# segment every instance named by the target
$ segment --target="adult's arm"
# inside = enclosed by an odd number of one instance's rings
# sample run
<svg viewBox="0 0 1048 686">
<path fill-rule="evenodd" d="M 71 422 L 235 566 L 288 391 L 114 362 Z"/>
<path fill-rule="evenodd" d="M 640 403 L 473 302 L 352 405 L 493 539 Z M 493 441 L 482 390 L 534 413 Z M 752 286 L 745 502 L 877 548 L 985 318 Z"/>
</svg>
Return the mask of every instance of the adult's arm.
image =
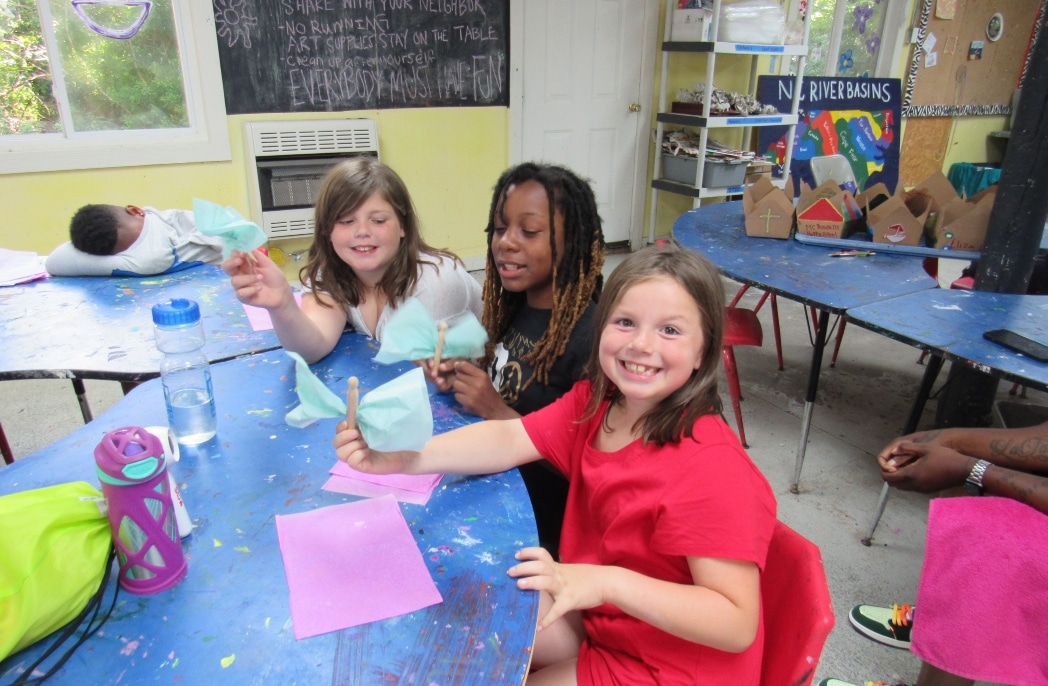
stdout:
<svg viewBox="0 0 1048 686">
<path fill-rule="evenodd" d="M 902 443 L 908 461 L 897 466 L 882 470 L 882 476 L 887 483 L 899 489 L 928 493 L 963 486 L 972 469 L 979 458 L 967 455 L 940 445 L 913 443 Z M 1048 514 L 1048 477 L 1013 469 L 992 463 L 983 474 L 983 494 L 1015 499 Z"/>
<path fill-rule="evenodd" d="M 1029 473 L 1048 475 L 1048 422 L 1036 426 L 1012 429 L 988 428 L 953 428 L 919 432 L 894 439 L 877 456 L 883 470 L 890 460 L 900 464 L 906 461 L 905 444 L 922 444 L 945 447 L 973 458 L 986 460 L 995 465 Z"/>
</svg>

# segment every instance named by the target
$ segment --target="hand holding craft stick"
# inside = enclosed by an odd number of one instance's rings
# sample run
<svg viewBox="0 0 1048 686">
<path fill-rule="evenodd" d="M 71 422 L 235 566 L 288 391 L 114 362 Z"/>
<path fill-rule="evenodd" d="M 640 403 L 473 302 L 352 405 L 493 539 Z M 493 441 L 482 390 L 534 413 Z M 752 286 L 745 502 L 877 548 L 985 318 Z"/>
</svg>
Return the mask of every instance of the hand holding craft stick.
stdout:
<svg viewBox="0 0 1048 686">
<path fill-rule="evenodd" d="M 433 369 L 435 370 L 439 367 L 448 329 L 448 323 L 442 320 L 438 325 L 438 334 L 433 362 Z"/>
<path fill-rule="evenodd" d="M 359 400 L 358 381 L 358 377 L 351 376 L 348 381 L 347 415 L 346 416 L 348 429 L 356 429 L 356 417 Z"/>
</svg>

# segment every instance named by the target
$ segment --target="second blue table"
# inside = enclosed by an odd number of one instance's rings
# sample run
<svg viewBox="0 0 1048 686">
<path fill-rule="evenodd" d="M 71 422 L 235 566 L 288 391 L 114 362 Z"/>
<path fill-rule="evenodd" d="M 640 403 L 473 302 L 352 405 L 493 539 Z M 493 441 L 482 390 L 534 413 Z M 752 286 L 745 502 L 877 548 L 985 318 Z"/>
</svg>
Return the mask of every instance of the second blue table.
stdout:
<svg viewBox="0 0 1048 686">
<path fill-rule="evenodd" d="M 705 254 L 724 274 L 732 279 L 816 308 L 820 311 L 805 397 L 805 407 L 791 491 L 797 493 L 810 429 L 830 314 L 844 315 L 849 309 L 936 287 L 938 283 L 925 272 L 919 257 L 881 254 L 865 257 L 831 257 L 832 248 L 801 244 L 793 240 L 755 238 L 746 235 L 741 201 L 708 205 L 687 212 L 677 219 L 672 234 L 684 246 Z"/>
</svg>

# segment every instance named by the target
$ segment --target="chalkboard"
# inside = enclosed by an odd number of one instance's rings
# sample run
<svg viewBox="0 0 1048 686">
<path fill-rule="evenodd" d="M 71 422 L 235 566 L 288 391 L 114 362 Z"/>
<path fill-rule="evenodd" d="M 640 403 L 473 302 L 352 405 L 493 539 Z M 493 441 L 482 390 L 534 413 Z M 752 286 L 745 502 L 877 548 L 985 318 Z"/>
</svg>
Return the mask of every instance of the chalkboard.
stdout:
<svg viewBox="0 0 1048 686">
<path fill-rule="evenodd" d="M 509 0 L 213 0 L 227 112 L 231 114 L 464 106 L 508 106 L 508 54 Z"/>
</svg>

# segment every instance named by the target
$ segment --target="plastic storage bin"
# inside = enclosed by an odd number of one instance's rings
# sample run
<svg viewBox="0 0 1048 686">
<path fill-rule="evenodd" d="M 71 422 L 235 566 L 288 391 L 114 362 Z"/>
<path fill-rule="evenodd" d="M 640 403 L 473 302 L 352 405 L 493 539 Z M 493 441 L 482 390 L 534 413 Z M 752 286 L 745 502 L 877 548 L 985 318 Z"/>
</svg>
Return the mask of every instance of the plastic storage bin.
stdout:
<svg viewBox="0 0 1048 686">
<path fill-rule="evenodd" d="M 704 170 L 702 188 L 718 188 L 742 185 L 745 181 L 746 171 L 749 163 L 748 159 L 731 160 L 706 157 L 704 164 Z M 663 153 L 663 177 L 669 180 L 690 185 L 694 184 L 696 172 L 697 158 L 688 156 L 667 154 Z"/>
</svg>

